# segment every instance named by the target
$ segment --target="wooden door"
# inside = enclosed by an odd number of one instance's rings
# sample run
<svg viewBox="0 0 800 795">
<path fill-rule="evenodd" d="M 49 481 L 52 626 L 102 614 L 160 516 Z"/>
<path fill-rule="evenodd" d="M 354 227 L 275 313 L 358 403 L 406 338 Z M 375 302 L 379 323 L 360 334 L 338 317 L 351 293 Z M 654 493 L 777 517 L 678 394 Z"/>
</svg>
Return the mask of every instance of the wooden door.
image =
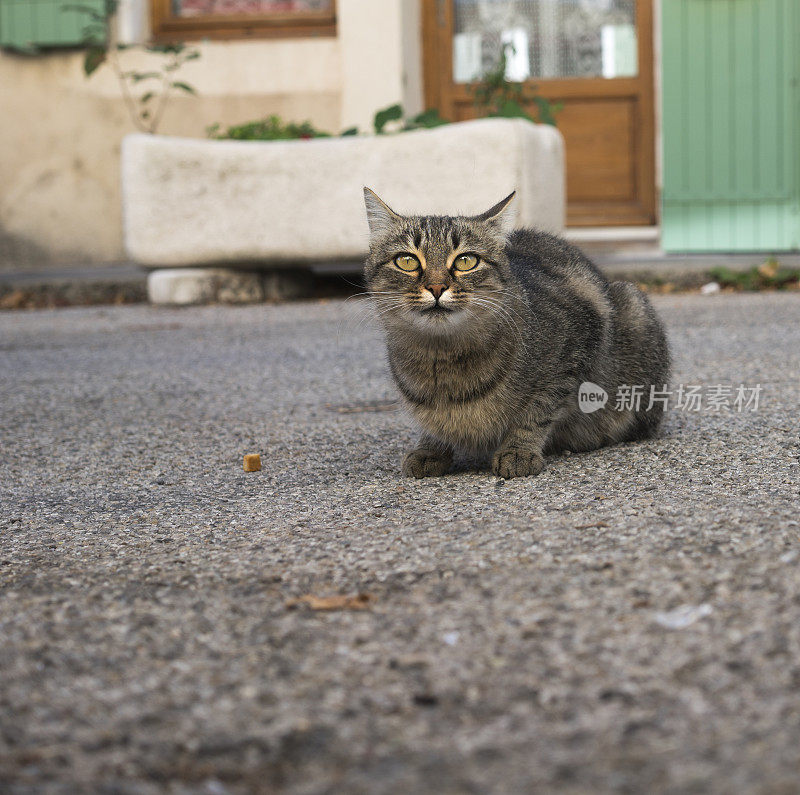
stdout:
<svg viewBox="0 0 800 795">
<path fill-rule="evenodd" d="M 567 222 L 569 226 L 648 225 L 655 223 L 652 0 L 442 0 L 422 0 L 425 94 L 427 107 L 437 108 L 443 117 L 461 121 L 478 115 L 470 85 L 470 76 L 480 74 L 493 57 L 486 47 L 494 42 L 497 62 L 504 41 L 515 43 L 511 79 L 523 80 L 540 95 L 563 106 L 555 118 L 566 142 L 567 178 Z M 522 62 L 515 56 L 522 51 Z"/>
</svg>

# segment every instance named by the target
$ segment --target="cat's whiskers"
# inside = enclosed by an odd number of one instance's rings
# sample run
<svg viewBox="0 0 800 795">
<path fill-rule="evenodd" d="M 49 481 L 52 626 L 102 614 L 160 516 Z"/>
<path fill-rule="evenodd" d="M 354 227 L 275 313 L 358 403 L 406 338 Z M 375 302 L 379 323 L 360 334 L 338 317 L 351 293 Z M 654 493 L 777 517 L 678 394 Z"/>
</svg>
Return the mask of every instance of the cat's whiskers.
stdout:
<svg viewBox="0 0 800 795">
<path fill-rule="evenodd" d="M 345 300 L 345 304 L 352 298 L 364 296 L 368 299 L 349 305 L 356 308 L 359 314 L 352 329 L 356 331 L 361 330 L 367 323 L 381 317 L 381 316 L 399 308 L 398 301 L 401 295 L 394 291 L 370 291 L 350 296 Z M 354 320 L 350 317 L 345 317 L 340 322 L 337 328 L 337 339 L 341 334 L 342 324 L 347 321 Z M 383 296 L 392 296 L 393 300 Z"/>
<path fill-rule="evenodd" d="M 524 328 L 526 327 L 529 319 L 507 300 L 503 301 L 499 301 L 499 299 L 488 299 L 495 302 L 499 302 L 499 306 L 510 316 L 516 319 L 522 326 Z M 531 310 L 530 317 L 536 318 L 535 314 Z M 507 295 L 503 296 L 508 299 Z"/>
<path fill-rule="evenodd" d="M 480 297 L 492 295 L 500 295 L 504 299 L 503 304 L 504 308 L 513 313 L 524 323 L 525 321 L 524 317 L 512 304 L 517 298 L 505 288 L 496 290 L 485 290 L 481 291 Z M 536 314 L 532 307 L 528 307 L 527 310 L 534 319 L 536 319 Z"/>
<path fill-rule="evenodd" d="M 515 328 L 518 335 L 522 338 L 522 328 L 519 323 L 517 318 L 500 302 L 496 299 L 482 296 L 472 296 L 471 302 L 485 308 L 491 314 L 495 316 L 502 322 L 506 324 L 511 325 Z"/>
</svg>

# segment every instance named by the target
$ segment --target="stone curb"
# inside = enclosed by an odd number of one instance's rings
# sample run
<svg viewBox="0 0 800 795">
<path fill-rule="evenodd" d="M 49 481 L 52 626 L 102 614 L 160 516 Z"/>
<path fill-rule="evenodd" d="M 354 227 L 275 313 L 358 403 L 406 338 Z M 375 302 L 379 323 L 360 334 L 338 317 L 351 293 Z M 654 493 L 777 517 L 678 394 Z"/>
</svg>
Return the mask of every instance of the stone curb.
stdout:
<svg viewBox="0 0 800 795">
<path fill-rule="evenodd" d="M 45 277 L 38 279 L 10 279 L 0 274 L 0 310 L 57 308 L 75 306 L 141 303 L 147 301 L 146 280 L 145 274 L 134 280 L 123 277 L 119 279 L 107 278 L 100 280 L 81 278 L 66 280 L 59 276 Z"/>
<path fill-rule="evenodd" d="M 245 271 L 223 268 L 176 268 L 151 271 L 147 279 L 147 293 L 150 303 L 157 305 L 192 305 L 212 303 L 238 304 L 255 303 L 266 301 L 285 301 L 306 297 L 312 293 L 314 277 L 310 271 L 298 270 Z"/>
</svg>

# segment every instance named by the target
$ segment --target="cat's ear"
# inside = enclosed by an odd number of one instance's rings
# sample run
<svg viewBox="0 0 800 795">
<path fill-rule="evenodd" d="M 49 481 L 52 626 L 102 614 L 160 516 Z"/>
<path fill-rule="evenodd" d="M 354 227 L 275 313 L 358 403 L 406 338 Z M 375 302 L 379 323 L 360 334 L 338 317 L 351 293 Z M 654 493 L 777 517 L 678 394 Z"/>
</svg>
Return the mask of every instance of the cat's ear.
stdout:
<svg viewBox="0 0 800 795">
<path fill-rule="evenodd" d="M 401 217 L 396 213 L 385 203 L 368 187 L 364 187 L 364 197 L 370 233 L 374 235 L 386 230 L 399 220 Z"/>
<path fill-rule="evenodd" d="M 511 220 L 506 210 L 515 196 L 516 192 L 515 190 L 506 197 L 483 213 L 475 217 L 478 221 L 495 224 L 499 227 L 504 228 L 510 225 Z"/>
</svg>

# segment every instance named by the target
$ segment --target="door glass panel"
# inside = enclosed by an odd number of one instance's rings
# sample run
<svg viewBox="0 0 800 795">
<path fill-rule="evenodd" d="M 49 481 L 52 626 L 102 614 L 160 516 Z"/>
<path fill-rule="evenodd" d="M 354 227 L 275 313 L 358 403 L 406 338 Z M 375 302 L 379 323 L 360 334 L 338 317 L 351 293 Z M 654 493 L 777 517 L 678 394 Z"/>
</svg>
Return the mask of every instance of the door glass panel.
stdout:
<svg viewBox="0 0 800 795">
<path fill-rule="evenodd" d="M 635 16 L 635 0 L 454 0 L 453 76 L 456 83 L 471 82 L 496 65 L 504 46 L 507 50 L 506 79 L 514 81 L 536 78 L 602 77 L 607 78 L 636 76 L 638 70 Z"/>
</svg>

